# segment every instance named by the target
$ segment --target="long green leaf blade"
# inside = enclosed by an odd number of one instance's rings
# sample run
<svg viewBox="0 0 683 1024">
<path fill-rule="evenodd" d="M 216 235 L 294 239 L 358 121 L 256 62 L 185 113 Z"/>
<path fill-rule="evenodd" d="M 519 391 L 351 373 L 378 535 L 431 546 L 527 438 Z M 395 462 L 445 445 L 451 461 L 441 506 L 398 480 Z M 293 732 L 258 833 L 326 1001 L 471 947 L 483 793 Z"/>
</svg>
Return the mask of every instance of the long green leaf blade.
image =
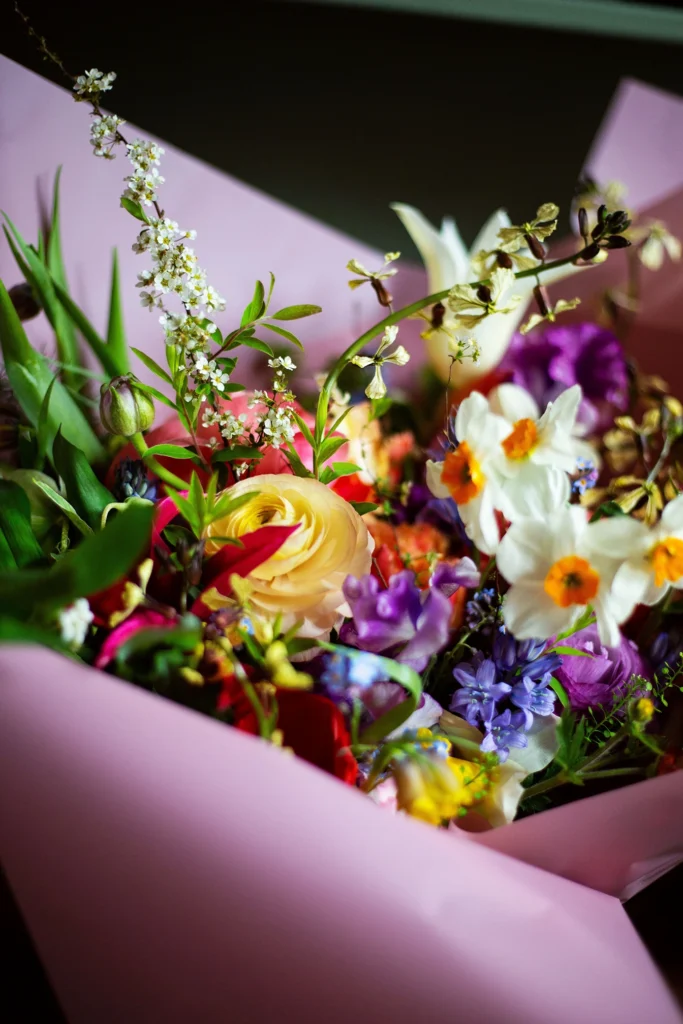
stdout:
<svg viewBox="0 0 683 1024">
<path fill-rule="evenodd" d="M 48 268 L 53 279 L 64 291 L 69 292 L 61 244 L 60 195 L 61 165 L 57 171 L 54 184 L 51 222 L 49 226 L 46 255 Z M 80 364 L 80 357 L 76 332 L 73 325 L 62 309 L 57 306 L 55 310 L 55 330 L 60 361 L 67 364 Z M 64 381 L 70 386 L 75 386 L 76 382 L 72 378 L 72 374 L 65 370 L 63 374 Z"/>
<path fill-rule="evenodd" d="M 117 249 L 113 249 L 112 271 L 107 336 L 107 343 L 116 363 L 124 368 L 122 372 L 127 372 L 130 368 L 123 315 L 123 307 L 121 295 L 118 259 Z"/>
<path fill-rule="evenodd" d="M 57 299 L 80 332 L 107 374 L 113 377 L 126 373 L 126 366 L 121 363 L 117 357 L 115 351 L 111 350 L 95 329 L 86 316 L 65 290 L 55 282 L 54 291 Z"/>
<path fill-rule="evenodd" d="M 93 529 L 98 528 L 104 508 L 115 500 L 113 495 L 98 479 L 81 450 L 67 440 L 58 432 L 54 442 L 53 457 L 56 470 L 64 482 L 67 498 L 78 514 Z"/>
<path fill-rule="evenodd" d="M 31 528 L 31 508 L 27 494 L 17 483 L 7 480 L 0 480 L 0 529 L 11 551 L 17 566 L 21 568 L 43 560 L 44 556 L 41 548 Z"/>
</svg>

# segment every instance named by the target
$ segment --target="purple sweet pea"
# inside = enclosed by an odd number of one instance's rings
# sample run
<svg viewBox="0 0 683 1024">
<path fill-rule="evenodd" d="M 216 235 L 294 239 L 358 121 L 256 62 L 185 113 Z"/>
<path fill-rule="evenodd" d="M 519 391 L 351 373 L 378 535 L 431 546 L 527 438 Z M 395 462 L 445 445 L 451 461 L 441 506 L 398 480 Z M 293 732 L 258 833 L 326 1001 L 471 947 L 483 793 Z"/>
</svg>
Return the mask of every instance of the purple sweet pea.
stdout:
<svg viewBox="0 0 683 1024">
<path fill-rule="evenodd" d="M 622 637 L 619 647 L 608 648 L 601 645 L 596 625 L 591 625 L 568 637 L 566 644 L 591 656 L 561 655 L 562 666 L 554 673 L 567 692 L 573 710 L 583 710 L 587 708 L 601 706 L 610 707 L 616 697 L 628 684 L 634 675 L 649 676 L 649 671 L 634 642 Z"/>
<path fill-rule="evenodd" d="M 407 570 L 392 576 L 386 589 L 381 589 L 378 581 L 371 574 L 359 579 L 348 576 L 342 588 L 351 610 L 352 620 L 342 627 L 340 637 L 343 643 L 377 654 L 386 654 L 420 672 L 424 670 L 431 656 L 444 647 L 448 640 L 452 609 L 447 597 L 436 587 L 432 587 L 425 593 L 416 585 L 414 573 Z"/>
<path fill-rule="evenodd" d="M 460 711 L 464 708 L 464 716 L 470 724 L 477 725 L 479 721 L 484 723 L 492 719 L 496 710 L 496 701 L 504 697 L 511 692 L 511 686 L 504 682 L 498 682 L 496 666 L 492 660 L 479 658 L 470 663 L 462 663 L 453 670 L 453 675 L 461 688 L 455 691 L 450 706 L 451 711 Z"/>
<path fill-rule="evenodd" d="M 593 323 L 582 323 L 563 326 L 554 325 L 526 336 L 515 335 L 501 366 L 502 370 L 512 371 L 512 381 L 529 391 L 542 409 L 562 391 L 577 383 L 582 386 L 583 396 L 578 418 L 589 433 L 610 427 L 615 410 L 620 411 L 626 408 L 628 397 L 628 374 L 622 347 L 617 337 L 607 330 Z"/>
</svg>

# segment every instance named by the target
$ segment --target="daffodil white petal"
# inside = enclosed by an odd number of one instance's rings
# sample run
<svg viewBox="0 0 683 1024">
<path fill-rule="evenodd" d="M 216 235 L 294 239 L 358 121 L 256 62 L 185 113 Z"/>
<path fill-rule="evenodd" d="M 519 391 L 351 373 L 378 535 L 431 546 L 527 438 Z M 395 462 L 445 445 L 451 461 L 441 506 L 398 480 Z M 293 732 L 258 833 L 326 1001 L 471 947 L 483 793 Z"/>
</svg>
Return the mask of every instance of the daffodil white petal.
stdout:
<svg viewBox="0 0 683 1024">
<path fill-rule="evenodd" d="M 503 603 L 503 618 L 507 629 L 519 640 L 538 638 L 546 639 L 564 630 L 577 618 L 581 610 L 577 606 L 563 607 L 555 603 L 535 581 L 522 580 L 514 585 L 508 592 Z"/>
<path fill-rule="evenodd" d="M 582 397 L 582 388 L 576 383 L 559 394 L 555 401 L 549 404 L 539 423 L 539 431 L 547 425 L 553 425 L 558 429 L 569 434 L 574 426 Z"/>
<path fill-rule="evenodd" d="M 431 493 L 436 497 L 441 499 L 450 497 L 450 491 L 442 482 L 443 462 L 436 462 L 432 460 L 428 460 L 426 464 L 426 479 L 427 485 Z"/>
<path fill-rule="evenodd" d="M 571 488 L 567 475 L 564 471 L 553 466 L 549 466 L 541 468 L 528 461 L 520 464 L 515 474 L 510 476 L 503 484 L 501 510 L 507 519 L 514 522 L 521 517 L 544 519 L 569 501 Z M 501 470 L 505 472 L 506 465 Z"/>
<path fill-rule="evenodd" d="M 488 403 L 486 399 L 481 393 L 474 391 L 460 403 L 456 416 L 455 425 L 455 430 L 458 441 L 465 440 L 474 430 L 476 421 L 482 419 L 489 411 Z"/>
<path fill-rule="evenodd" d="M 540 416 L 540 410 L 535 400 L 527 390 L 519 385 L 512 383 L 503 383 L 494 388 L 488 396 L 491 410 L 496 413 L 500 414 L 512 424 L 521 419 L 530 418 L 535 422 Z"/>
<path fill-rule="evenodd" d="M 621 634 L 614 614 L 608 602 L 598 595 L 593 603 L 599 637 L 601 641 L 605 646 L 615 648 L 619 646 L 621 641 Z"/>
<path fill-rule="evenodd" d="M 559 748 L 557 729 L 560 720 L 558 716 L 553 714 L 543 717 L 535 716 L 532 726 L 526 733 L 528 743 L 525 748 L 516 748 L 512 751 L 508 760 L 523 770 L 526 775 L 532 774 L 545 768 L 554 758 Z"/>
<path fill-rule="evenodd" d="M 509 584 L 514 584 L 524 577 L 540 581 L 544 580 L 549 567 L 553 560 L 553 538 L 551 533 L 536 521 L 529 519 L 520 519 L 509 528 L 499 547 L 497 554 L 497 567 Z"/>
<path fill-rule="evenodd" d="M 491 555 L 495 553 L 500 543 L 500 534 L 495 512 L 492 486 L 485 486 L 483 490 L 475 497 L 465 504 L 457 507 L 467 535 L 481 552 Z"/>
<path fill-rule="evenodd" d="M 639 604 L 653 605 L 666 593 L 666 586 L 660 587 L 655 586 L 652 572 L 648 563 L 645 559 L 634 560 L 622 563 L 615 575 L 612 587 L 611 600 L 612 606 L 615 610 L 616 617 L 622 621 L 626 620 L 635 606 Z"/>
<path fill-rule="evenodd" d="M 670 535 L 683 534 L 683 495 L 680 495 L 665 506 L 661 519 L 661 524 L 662 532 Z"/>
<path fill-rule="evenodd" d="M 586 530 L 584 544 L 586 551 L 598 558 L 605 557 L 618 560 L 627 559 L 636 551 L 641 551 L 647 543 L 648 531 L 643 523 L 625 516 L 620 516 L 604 518 L 591 524 L 590 528 Z"/>
</svg>

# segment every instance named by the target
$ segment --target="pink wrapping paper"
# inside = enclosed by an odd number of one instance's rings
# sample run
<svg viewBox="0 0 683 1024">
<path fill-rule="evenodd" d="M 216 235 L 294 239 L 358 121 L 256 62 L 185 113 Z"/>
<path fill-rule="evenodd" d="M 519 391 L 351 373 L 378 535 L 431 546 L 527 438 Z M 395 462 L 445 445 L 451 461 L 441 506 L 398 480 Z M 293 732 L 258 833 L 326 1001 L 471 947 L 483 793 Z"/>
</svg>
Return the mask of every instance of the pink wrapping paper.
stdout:
<svg viewBox="0 0 683 1024">
<path fill-rule="evenodd" d="M 481 1024 L 568 1024 L 596 1020 L 604 1024 L 679 1024 L 682 1019 L 617 899 L 493 850 L 465 835 L 440 832 L 418 822 L 383 812 L 358 792 L 276 749 L 132 686 L 74 664 L 46 650 L 4 647 L 0 656 L 0 856 L 56 992 L 71 1024 L 130 1024 L 281 1020 L 309 1024 L 357 1021 L 434 1022 L 453 1019 Z M 655 781 L 652 788 L 667 789 L 674 826 L 668 840 L 681 842 L 683 776 Z M 638 814 L 618 837 L 642 855 Z M 638 808 L 647 808 L 646 787 L 633 787 Z M 562 810 L 535 819 L 542 833 L 544 822 L 561 819 Z M 519 821 L 496 834 L 513 834 L 526 824 Z M 590 812 L 582 829 L 590 840 Z"/>
</svg>

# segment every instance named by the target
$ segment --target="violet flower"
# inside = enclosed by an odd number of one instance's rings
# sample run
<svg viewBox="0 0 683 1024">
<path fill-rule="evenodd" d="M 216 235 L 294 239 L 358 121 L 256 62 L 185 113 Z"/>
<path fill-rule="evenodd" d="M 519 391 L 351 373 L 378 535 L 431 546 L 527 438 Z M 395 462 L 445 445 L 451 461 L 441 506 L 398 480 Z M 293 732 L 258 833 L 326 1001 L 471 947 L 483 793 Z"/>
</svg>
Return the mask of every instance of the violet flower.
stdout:
<svg viewBox="0 0 683 1024">
<path fill-rule="evenodd" d="M 494 717 L 496 710 L 496 702 L 511 692 L 511 685 L 497 681 L 496 665 L 491 659 L 476 658 L 472 663 L 460 663 L 453 671 L 453 675 L 461 688 L 455 691 L 450 706 L 451 711 L 460 711 L 464 708 L 464 717 L 472 725 L 489 721 Z"/>
<path fill-rule="evenodd" d="M 534 715 L 545 717 L 553 714 L 556 697 L 555 693 L 549 686 L 551 677 L 548 672 L 538 683 L 528 677 L 524 677 L 511 688 L 510 700 L 524 715 L 524 727 L 528 730 L 533 725 Z"/>
<path fill-rule="evenodd" d="M 497 754 L 501 763 L 506 761 L 509 755 L 511 747 L 521 749 L 526 747 L 528 743 L 527 736 L 521 731 L 525 722 L 521 713 L 514 713 L 507 709 L 491 721 L 485 722 L 486 734 L 481 744 L 481 751 Z"/>
<path fill-rule="evenodd" d="M 351 610 L 352 622 L 348 622 L 342 627 L 340 638 L 343 643 L 377 654 L 385 654 L 419 672 L 425 668 L 431 656 L 443 648 L 448 641 L 452 610 L 449 599 L 434 585 L 425 593 L 416 585 L 414 573 L 407 570 L 392 576 L 386 589 L 381 589 L 378 580 L 370 574 L 359 579 L 349 576 L 343 586 L 343 591 Z"/>
<path fill-rule="evenodd" d="M 512 381 L 528 390 L 542 409 L 562 391 L 577 383 L 581 385 L 583 393 L 578 419 L 589 433 L 608 428 L 612 422 L 614 411 L 625 409 L 628 401 L 628 372 L 622 347 L 617 337 L 607 330 L 593 323 L 581 323 L 562 326 L 554 325 L 526 336 L 515 335 L 501 365 L 502 370 L 512 371 Z"/>
<path fill-rule="evenodd" d="M 634 675 L 649 675 L 648 667 L 633 642 L 623 637 L 619 646 L 615 648 L 607 648 L 600 643 L 596 626 L 592 625 L 573 634 L 567 641 L 572 647 L 591 656 L 561 655 L 562 666 L 554 673 L 567 692 L 573 711 L 600 706 L 610 708 L 616 698 L 628 685 Z"/>
</svg>

